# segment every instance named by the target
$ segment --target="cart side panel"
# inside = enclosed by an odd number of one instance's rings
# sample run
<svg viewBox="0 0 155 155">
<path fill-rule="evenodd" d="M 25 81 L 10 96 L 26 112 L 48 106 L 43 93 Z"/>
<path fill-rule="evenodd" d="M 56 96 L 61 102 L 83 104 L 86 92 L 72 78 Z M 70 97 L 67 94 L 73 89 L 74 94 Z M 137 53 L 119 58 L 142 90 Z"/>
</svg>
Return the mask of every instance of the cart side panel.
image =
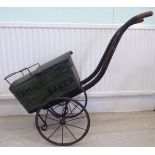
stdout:
<svg viewBox="0 0 155 155">
<path fill-rule="evenodd" d="M 34 76 L 18 85 L 10 87 L 10 90 L 19 101 L 29 113 L 33 112 L 38 108 L 43 106 L 43 102 L 49 97 L 53 97 L 64 96 L 64 95 L 76 90 L 80 90 L 80 81 L 74 65 L 71 59 L 71 58 L 67 60 L 49 68 Z"/>
</svg>

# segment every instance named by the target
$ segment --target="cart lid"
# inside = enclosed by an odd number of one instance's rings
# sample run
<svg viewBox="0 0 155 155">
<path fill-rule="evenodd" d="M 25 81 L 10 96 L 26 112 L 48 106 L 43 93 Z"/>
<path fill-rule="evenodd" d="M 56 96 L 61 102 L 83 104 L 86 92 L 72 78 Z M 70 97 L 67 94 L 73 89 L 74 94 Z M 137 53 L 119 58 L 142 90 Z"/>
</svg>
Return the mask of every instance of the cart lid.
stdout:
<svg viewBox="0 0 155 155">
<path fill-rule="evenodd" d="M 69 51 L 67 52 L 52 60 L 40 66 L 39 68 L 32 72 L 33 75 L 41 72 L 49 68 L 50 67 L 54 66 L 68 59 L 69 59 L 70 55 L 74 54 L 73 53 L 72 51 Z"/>
<path fill-rule="evenodd" d="M 62 62 L 69 59 L 70 57 L 73 53 L 72 51 L 69 51 L 52 60 L 42 65 L 38 68 L 35 70 L 30 73 L 32 74 L 28 74 L 23 77 L 20 78 L 16 80 L 11 84 L 10 88 L 15 86 L 29 79 L 35 75 L 42 72 L 43 71 Z"/>
</svg>

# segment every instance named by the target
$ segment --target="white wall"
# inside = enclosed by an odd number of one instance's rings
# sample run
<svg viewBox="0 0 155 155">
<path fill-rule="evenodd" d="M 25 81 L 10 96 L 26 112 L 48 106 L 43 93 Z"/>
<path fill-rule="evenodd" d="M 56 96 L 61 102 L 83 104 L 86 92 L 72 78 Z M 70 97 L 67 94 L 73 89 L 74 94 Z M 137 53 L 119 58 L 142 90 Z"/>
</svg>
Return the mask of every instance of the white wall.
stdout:
<svg viewBox="0 0 155 155">
<path fill-rule="evenodd" d="M 30 24 L 22 24 L 16 23 L 12 24 L 8 23 L 0 23 L 0 51 L 1 55 L 0 60 L 0 114 L 6 115 L 9 114 L 25 114 L 24 109 L 19 104 L 11 95 L 8 90 L 8 85 L 4 82 L 3 78 L 8 74 L 15 71 L 38 62 L 43 63 L 50 60 L 63 53 L 70 50 L 74 51 L 73 58 L 81 79 L 83 79 L 91 73 L 98 63 L 110 39 L 119 26 L 115 25 L 81 24 Z M 141 26 L 140 24 L 128 30 L 122 38 L 114 56 L 106 73 L 102 80 L 94 87 L 87 92 L 90 99 L 87 107 L 89 111 L 113 111 L 130 111 L 153 110 L 155 106 L 155 73 L 154 69 L 155 55 L 155 46 L 154 42 L 155 38 L 155 27 L 148 25 Z"/>
</svg>

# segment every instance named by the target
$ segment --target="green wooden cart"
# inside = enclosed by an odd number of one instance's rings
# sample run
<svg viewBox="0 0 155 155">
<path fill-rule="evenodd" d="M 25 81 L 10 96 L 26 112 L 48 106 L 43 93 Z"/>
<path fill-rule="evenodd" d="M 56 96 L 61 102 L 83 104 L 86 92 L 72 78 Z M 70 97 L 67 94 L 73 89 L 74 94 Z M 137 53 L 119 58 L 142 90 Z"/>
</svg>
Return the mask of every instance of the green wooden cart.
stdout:
<svg viewBox="0 0 155 155">
<path fill-rule="evenodd" d="M 116 48 L 123 34 L 131 25 L 143 22 L 143 18 L 148 17 L 153 15 L 153 12 L 149 11 L 138 15 L 132 18 L 119 28 L 112 38 L 98 65 L 92 74 L 85 79 L 81 81 L 71 57 L 72 51 L 70 51 L 47 63 L 41 65 L 38 63 L 34 65 L 16 72 L 9 74 L 5 79 L 10 85 L 9 89 L 26 110 L 29 114 L 30 113 L 36 112 L 35 121 L 36 127 L 42 137 L 49 142 L 53 144 L 63 146 L 75 144 L 85 137 L 88 132 L 90 125 L 90 120 L 89 115 L 86 109 L 87 101 L 87 96 L 86 91 L 98 83 L 103 76 L 107 69 Z M 9 82 L 8 78 L 12 77 L 17 75 L 21 74 L 22 76 L 13 82 Z M 82 100 L 78 98 L 79 94 L 83 94 Z M 35 70 L 31 71 L 33 67 L 36 67 Z"/>
</svg>

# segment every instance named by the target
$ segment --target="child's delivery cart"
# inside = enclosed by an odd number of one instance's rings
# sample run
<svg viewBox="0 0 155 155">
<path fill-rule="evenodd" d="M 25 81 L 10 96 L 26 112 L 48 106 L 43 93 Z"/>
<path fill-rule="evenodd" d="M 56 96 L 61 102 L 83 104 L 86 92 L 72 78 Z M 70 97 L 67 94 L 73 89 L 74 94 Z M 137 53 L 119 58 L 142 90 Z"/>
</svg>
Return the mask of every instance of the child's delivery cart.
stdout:
<svg viewBox="0 0 155 155">
<path fill-rule="evenodd" d="M 17 72 L 8 75 L 5 79 L 10 85 L 9 89 L 17 99 L 21 103 L 28 113 L 36 112 L 35 121 L 36 127 L 42 137 L 49 142 L 53 144 L 63 146 L 75 144 L 84 138 L 88 132 L 90 125 L 90 120 L 89 115 L 86 109 L 87 101 L 87 96 L 86 91 L 93 86 L 98 83 L 103 76 L 107 69 L 111 59 L 118 44 L 123 34 L 127 29 L 131 25 L 143 22 L 143 18 L 148 17 L 153 15 L 153 12 L 149 11 L 151 12 L 146 12 L 133 17 L 117 30 L 117 31 L 112 38 L 105 52 L 98 65 L 92 74 L 85 79 L 81 81 L 73 62 L 71 56 L 72 52 L 70 51 L 51 61 L 43 65 L 35 64 L 36 66 L 38 65 L 37 69 L 31 72 L 31 67 L 34 67 L 34 65 L 28 68 L 25 68 Z M 8 78 L 20 73 L 23 75 L 12 83 L 8 82 Z M 76 96 L 82 93 L 84 98 L 80 100 Z M 28 71 L 28 74 L 24 75 L 25 71 Z"/>
</svg>

